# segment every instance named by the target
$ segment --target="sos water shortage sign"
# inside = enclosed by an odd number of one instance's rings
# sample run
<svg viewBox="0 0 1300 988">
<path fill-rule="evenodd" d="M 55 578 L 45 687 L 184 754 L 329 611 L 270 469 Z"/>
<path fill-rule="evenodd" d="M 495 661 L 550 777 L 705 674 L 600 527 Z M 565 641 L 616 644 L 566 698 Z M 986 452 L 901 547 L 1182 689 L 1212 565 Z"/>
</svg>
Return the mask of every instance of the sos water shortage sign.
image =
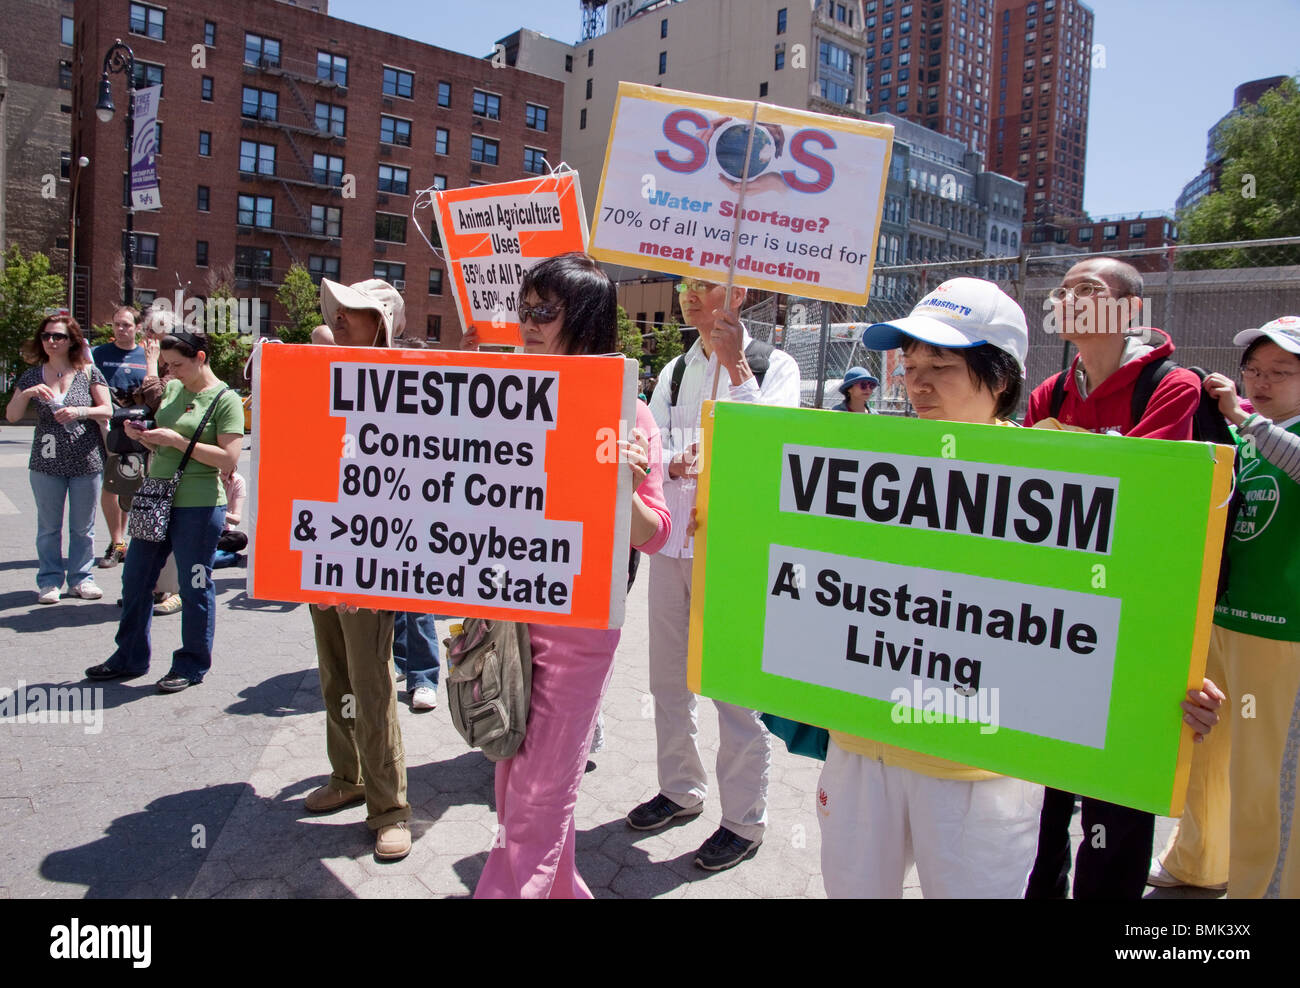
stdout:
<svg viewBox="0 0 1300 988">
<path fill-rule="evenodd" d="M 622 82 L 619 89 L 592 230 L 590 252 L 602 261 L 725 282 L 735 235 L 735 282 L 740 285 L 849 303 L 866 303 L 894 132 L 891 126 L 759 104 L 751 143 L 749 130 L 755 104 Z M 747 147 L 751 148 L 744 202 L 739 201 Z"/>
<path fill-rule="evenodd" d="M 1040 783 L 1170 815 L 1180 812 L 1192 741 L 1177 705 L 1203 675 L 1232 460 L 1231 450 L 1214 446 L 720 403 L 707 412 L 695 563 L 688 678 L 693 690 L 721 700 Z"/>
</svg>

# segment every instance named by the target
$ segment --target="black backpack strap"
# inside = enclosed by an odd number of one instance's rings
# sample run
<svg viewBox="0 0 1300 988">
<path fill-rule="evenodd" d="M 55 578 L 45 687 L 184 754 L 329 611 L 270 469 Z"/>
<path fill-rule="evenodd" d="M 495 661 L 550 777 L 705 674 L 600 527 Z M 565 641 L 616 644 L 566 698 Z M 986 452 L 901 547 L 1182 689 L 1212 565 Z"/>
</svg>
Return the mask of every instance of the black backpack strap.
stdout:
<svg viewBox="0 0 1300 988">
<path fill-rule="evenodd" d="M 677 406 L 680 388 L 684 374 L 685 366 L 685 354 L 682 354 L 677 357 L 671 377 L 670 382 L 670 406 Z"/>
<path fill-rule="evenodd" d="M 1059 414 L 1064 402 L 1066 376 L 1069 370 L 1062 371 L 1055 376 L 1050 401 L 1049 416 L 1053 418 L 1059 418 Z"/>
<path fill-rule="evenodd" d="M 745 350 L 746 360 L 755 377 L 757 384 L 761 388 L 766 373 L 770 365 L 770 356 L 775 348 L 772 344 L 754 339 Z"/>
<path fill-rule="evenodd" d="M 1179 366 L 1176 362 L 1166 357 L 1145 366 L 1136 378 L 1132 395 L 1130 412 L 1133 426 L 1140 422 L 1145 413 L 1146 408 L 1154 392 L 1163 378 Z"/>
</svg>

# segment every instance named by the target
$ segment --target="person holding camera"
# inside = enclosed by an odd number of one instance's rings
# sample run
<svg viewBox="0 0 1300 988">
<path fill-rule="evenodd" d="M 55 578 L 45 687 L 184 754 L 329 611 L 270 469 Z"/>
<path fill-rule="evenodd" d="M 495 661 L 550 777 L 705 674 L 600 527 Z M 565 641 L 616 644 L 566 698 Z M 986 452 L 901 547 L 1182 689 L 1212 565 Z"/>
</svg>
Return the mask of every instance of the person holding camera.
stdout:
<svg viewBox="0 0 1300 988">
<path fill-rule="evenodd" d="M 33 337 L 22 345 L 22 356 L 33 366 L 21 376 L 5 411 L 8 422 L 19 422 L 34 400 L 37 404 L 37 421 L 28 465 L 37 513 L 38 599 L 41 604 L 58 603 L 65 578 L 71 596 L 92 600 L 102 598 L 102 591 L 93 581 L 95 503 L 98 499 L 104 465 L 102 443 L 97 425 L 112 414 L 106 380 L 90 360 L 78 321 L 64 314 L 45 317 Z M 62 531 L 65 502 L 68 507 L 69 534 L 68 557 L 62 555 Z"/>
<path fill-rule="evenodd" d="M 165 537 L 160 542 L 133 537 L 126 555 L 123 576 L 123 612 L 116 638 L 117 648 L 107 661 L 85 670 L 91 680 L 125 679 L 145 674 L 150 663 L 151 592 L 169 554 L 174 554 L 179 572 L 182 607 L 182 646 L 174 653 L 169 673 L 156 683 L 160 692 L 175 693 L 200 683 L 210 667 L 215 625 L 215 590 L 212 578 L 213 555 L 225 520 L 226 495 L 219 474 L 236 469 L 243 442 L 243 407 L 238 397 L 210 369 L 207 337 L 179 331 L 161 341 L 162 360 L 170 374 L 153 422 L 130 421 L 124 426 L 130 436 L 152 450 L 150 478 L 173 479 L 193 438 L 201 428 L 175 493 Z"/>
<path fill-rule="evenodd" d="M 147 374 L 151 373 L 145 349 L 137 343 L 137 312 L 131 305 L 117 307 L 113 317 L 113 340 L 92 348 L 92 358 L 107 382 L 115 413 L 137 404 L 136 395 Z M 119 495 L 134 493 L 132 482 L 143 473 L 139 469 L 139 460 L 122 460 L 130 453 L 115 451 L 110 443 L 105 465 L 101 507 L 108 530 L 109 546 L 98 562 L 99 568 L 107 569 L 117 566 L 125 557 L 126 514 L 119 502 Z M 110 424 L 110 442 L 114 431 Z"/>
</svg>

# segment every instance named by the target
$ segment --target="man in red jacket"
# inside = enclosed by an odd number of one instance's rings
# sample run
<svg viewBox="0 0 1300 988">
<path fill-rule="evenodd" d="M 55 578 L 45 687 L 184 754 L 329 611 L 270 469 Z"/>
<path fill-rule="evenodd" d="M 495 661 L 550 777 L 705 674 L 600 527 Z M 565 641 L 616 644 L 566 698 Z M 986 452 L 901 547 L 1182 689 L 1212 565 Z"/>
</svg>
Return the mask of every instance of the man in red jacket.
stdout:
<svg viewBox="0 0 1300 988">
<path fill-rule="evenodd" d="M 1116 260 L 1097 258 L 1074 265 L 1053 294 L 1053 317 L 1063 337 L 1075 344 L 1078 352 L 1065 374 L 1064 391 L 1056 417 L 1061 424 L 1101 433 L 1114 432 L 1127 436 L 1181 440 L 1192 439 L 1192 419 L 1200 398 L 1200 380 L 1193 372 L 1179 367 L 1165 374 L 1135 419 L 1132 403 L 1137 379 L 1143 368 L 1172 354 L 1174 346 L 1165 332 L 1145 328 L 1134 334 L 1143 303 L 1141 274 L 1130 265 Z M 1074 898 L 1137 899 L 1143 894 L 1153 848 L 1154 820 L 1153 814 L 1087 797 L 1082 798 L 1083 841 L 1079 850 L 1074 882 Z M 1069 827 L 1076 795 L 1047 788 L 1041 813 L 1038 852 L 1026 893 L 1026 898 L 1062 898 L 1067 895 L 1070 864 Z M 1059 373 L 1038 386 L 1031 394 L 1026 426 L 1050 417 Z M 1149 333 L 1159 335 L 1153 347 Z"/>
<path fill-rule="evenodd" d="M 1165 332 L 1144 327 L 1139 336 L 1132 333 L 1144 303 L 1141 297 L 1143 285 L 1140 273 L 1130 265 L 1113 259 L 1097 258 L 1074 265 L 1053 294 L 1053 318 L 1063 338 L 1075 344 L 1078 352 L 1065 375 L 1064 399 L 1056 416 L 1061 423 L 1099 433 L 1114 432 L 1135 437 L 1186 440 L 1192 439 L 1192 417 L 1199 401 L 1200 381 L 1193 372 L 1179 367 L 1163 377 L 1136 422 L 1131 407 L 1135 382 L 1144 367 L 1171 355 L 1175 348 Z M 1032 391 L 1025 424 L 1030 425 L 1052 416 L 1051 403 L 1058 376 L 1053 376 Z"/>
</svg>

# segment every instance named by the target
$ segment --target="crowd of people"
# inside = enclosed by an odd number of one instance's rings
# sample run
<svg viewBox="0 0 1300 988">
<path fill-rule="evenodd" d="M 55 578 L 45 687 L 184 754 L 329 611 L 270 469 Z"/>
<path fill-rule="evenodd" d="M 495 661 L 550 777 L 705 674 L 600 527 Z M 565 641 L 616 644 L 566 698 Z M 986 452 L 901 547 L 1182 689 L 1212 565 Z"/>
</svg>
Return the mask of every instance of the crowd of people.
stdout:
<svg viewBox="0 0 1300 988">
<path fill-rule="evenodd" d="M 1197 746 L 1185 815 L 1169 848 L 1153 862 L 1153 814 L 1084 796 L 1083 826 L 1104 826 L 1106 841 L 1082 843 L 1074 869 L 1074 897 L 1137 898 L 1146 884 L 1226 887 L 1232 896 L 1300 896 L 1300 852 L 1294 784 L 1300 747 L 1299 555 L 1291 538 L 1300 521 L 1300 318 L 1288 316 L 1237 334 L 1245 395 L 1223 374 L 1205 377 L 1168 363 L 1172 340 L 1129 332 L 1141 306 L 1142 276 L 1123 262 L 1095 258 L 1072 266 L 1052 298 L 1057 326 L 1078 351 L 1069 368 L 1031 389 L 1024 426 L 1189 441 L 1203 392 L 1212 398 L 1240 444 L 1238 486 L 1268 488 L 1273 511 L 1264 524 L 1228 533 L 1229 575 L 1217 605 L 1206 680 L 1184 696 L 1152 697 L 1152 711 L 1180 706 Z M 141 676 L 150 665 L 149 631 L 170 558 L 178 572 L 183 641 L 158 689 L 174 693 L 200 683 L 211 665 L 216 611 L 211 569 L 241 563 L 244 480 L 236 473 L 244 434 L 241 402 L 211 370 L 206 339 L 150 317 L 144 343 L 137 342 L 134 311 L 115 312 L 113 342 L 90 351 L 74 318 L 46 318 L 26 348 L 33 367 L 20 378 L 6 412 L 10 422 L 37 408 L 30 467 L 37 508 L 38 600 L 102 596 L 92 576 L 95 509 L 106 476 L 102 506 L 109 542 L 99 566 L 124 565 L 122 615 L 112 656 L 85 671 L 93 681 Z M 798 406 L 799 368 L 787 354 L 753 338 L 738 317 L 746 290 L 689 278 L 678 285 L 682 314 L 699 338 L 664 367 L 621 448 L 631 504 L 631 548 L 649 556 L 649 684 L 654 703 L 658 779 L 654 795 L 627 813 L 627 826 L 647 832 L 698 817 L 709 795 L 709 776 L 698 745 L 697 699 L 686 684 L 701 408 L 706 399 Z M 1079 796 L 876 741 L 831 730 L 817 798 L 825 887 L 832 897 L 899 897 L 907 868 L 915 863 L 924 895 L 938 897 L 1063 897 L 1071 891 L 1069 823 Z M 498 833 L 475 892 L 478 897 L 591 897 L 576 865 L 574 811 L 620 631 L 579 629 L 527 624 L 532 656 L 532 697 L 524 740 L 514 755 L 495 764 Z M 325 711 L 329 779 L 304 800 L 308 812 L 325 813 L 363 802 L 378 859 L 399 860 L 412 849 L 394 660 L 415 710 L 435 708 L 440 665 L 432 615 L 310 605 Z M 862 341 L 869 350 L 900 350 L 907 397 L 920 418 L 1012 427 L 1025 382 L 1028 326 L 1020 306 L 991 282 L 956 277 L 922 299 L 908 316 L 868 327 Z M 539 263 L 524 276 L 519 308 L 525 352 L 554 355 L 602 354 L 617 350 L 616 287 L 591 257 L 571 253 Z M 735 867 L 758 852 L 767 828 L 772 738 L 759 712 L 715 701 L 720 733 L 715 769 L 722 824 L 699 846 L 694 862 L 706 871 Z M 323 279 L 316 345 L 391 347 L 406 323 L 402 295 L 378 278 L 348 286 Z M 161 539 L 126 538 L 133 456 L 157 481 L 179 481 Z M 864 367 L 845 374 L 838 410 L 865 413 L 878 382 Z M 61 555 L 64 502 L 69 514 L 69 555 Z M 1252 697 L 1250 717 L 1233 715 L 1231 702 Z M 461 345 L 477 348 L 472 329 Z"/>
</svg>

